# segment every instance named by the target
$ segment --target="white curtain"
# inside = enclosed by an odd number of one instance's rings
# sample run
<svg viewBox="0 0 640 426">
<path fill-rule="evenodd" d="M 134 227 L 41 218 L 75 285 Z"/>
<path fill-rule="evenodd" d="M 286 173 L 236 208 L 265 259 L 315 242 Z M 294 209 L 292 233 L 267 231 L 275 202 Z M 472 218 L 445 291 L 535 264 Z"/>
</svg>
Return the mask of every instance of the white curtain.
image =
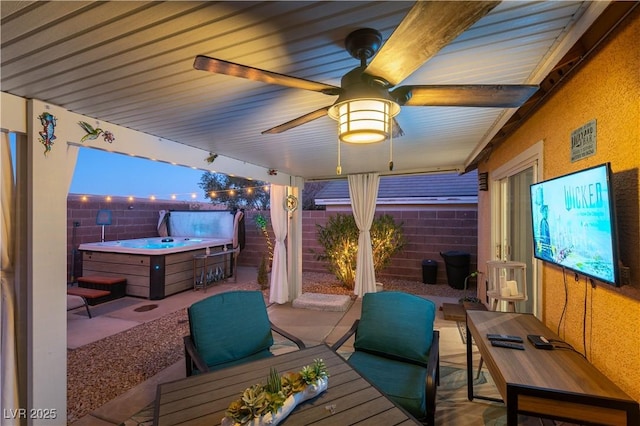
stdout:
<svg viewBox="0 0 640 426">
<path fill-rule="evenodd" d="M 288 213 L 284 206 L 287 188 L 280 185 L 271 185 L 270 200 L 270 215 L 275 238 L 272 267 L 270 281 L 270 302 L 282 304 L 289 301 L 288 277 L 287 262 L 287 251 L 285 243 L 288 230 Z"/>
<path fill-rule="evenodd" d="M 0 339 L 0 411 L 6 413 L 19 408 L 17 362 L 16 349 L 17 351 L 15 321 L 15 297 L 13 265 L 14 229 L 13 222 L 15 214 L 15 191 L 9 137 L 7 133 L 0 132 L 1 137 L 0 146 L 1 163 L 0 168 L 2 180 L 1 189 L 0 243 L 1 251 L 0 277 L 1 287 L 0 316 L 1 320 Z M 11 425 L 18 424 L 17 419 L 5 418 L 13 416 L 3 416 L 2 425 Z"/>
<path fill-rule="evenodd" d="M 373 221 L 376 205 L 379 183 L 379 173 L 348 175 L 349 190 L 352 206 L 354 218 L 359 231 L 357 262 L 355 279 L 354 294 L 362 297 L 365 293 L 376 292 L 372 245 L 370 234 L 370 229 Z"/>
</svg>

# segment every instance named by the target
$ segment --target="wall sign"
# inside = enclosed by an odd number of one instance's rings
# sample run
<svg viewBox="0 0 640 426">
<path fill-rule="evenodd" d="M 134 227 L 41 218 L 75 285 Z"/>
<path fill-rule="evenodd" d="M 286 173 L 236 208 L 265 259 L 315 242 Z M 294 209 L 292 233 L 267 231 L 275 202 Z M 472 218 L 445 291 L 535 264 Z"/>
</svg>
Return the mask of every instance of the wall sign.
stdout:
<svg viewBox="0 0 640 426">
<path fill-rule="evenodd" d="M 596 154 L 596 143 L 597 139 L 596 128 L 596 120 L 592 120 L 581 127 L 575 130 L 571 134 L 571 163 Z"/>
</svg>

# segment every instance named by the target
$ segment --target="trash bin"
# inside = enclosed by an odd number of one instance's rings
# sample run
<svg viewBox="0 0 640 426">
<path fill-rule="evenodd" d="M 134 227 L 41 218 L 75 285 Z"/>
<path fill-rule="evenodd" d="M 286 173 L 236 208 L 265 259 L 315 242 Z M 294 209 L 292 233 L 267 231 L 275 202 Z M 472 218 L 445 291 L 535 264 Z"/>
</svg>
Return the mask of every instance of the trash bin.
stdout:
<svg viewBox="0 0 640 426">
<path fill-rule="evenodd" d="M 464 283 L 465 279 L 470 273 L 470 254 L 465 252 L 457 251 L 448 251 L 440 254 L 443 258 L 445 262 L 448 283 L 452 288 L 459 289 L 464 289 Z"/>
<path fill-rule="evenodd" d="M 422 261 L 422 282 L 426 284 L 436 284 L 437 280 L 437 261 L 428 259 Z"/>
</svg>

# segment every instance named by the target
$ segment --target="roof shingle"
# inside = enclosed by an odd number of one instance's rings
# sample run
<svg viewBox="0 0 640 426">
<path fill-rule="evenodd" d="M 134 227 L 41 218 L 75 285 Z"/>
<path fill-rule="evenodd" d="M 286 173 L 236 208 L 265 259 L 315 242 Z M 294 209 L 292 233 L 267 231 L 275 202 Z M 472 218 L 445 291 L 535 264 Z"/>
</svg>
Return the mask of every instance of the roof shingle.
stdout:
<svg viewBox="0 0 640 426">
<path fill-rule="evenodd" d="M 397 198 L 426 198 L 473 197 L 478 196 L 477 172 L 474 171 L 461 175 L 455 173 L 439 174 L 394 176 L 384 176 L 380 178 L 378 199 Z M 349 199 L 348 182 L 345 178 L 328 182 L 323 189 L 316 194 L 316 200 Z"/>
</svg>

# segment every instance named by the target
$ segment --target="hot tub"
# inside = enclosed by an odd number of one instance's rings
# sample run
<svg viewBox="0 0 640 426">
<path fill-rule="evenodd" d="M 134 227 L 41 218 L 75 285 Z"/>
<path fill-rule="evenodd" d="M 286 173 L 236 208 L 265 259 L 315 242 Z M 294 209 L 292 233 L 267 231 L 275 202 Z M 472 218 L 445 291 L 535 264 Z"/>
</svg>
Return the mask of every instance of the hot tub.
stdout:
<svg viewBox="0 0 640 426">
<path fill-rule="evenodd" d="M 158 237 L 150 238 L 80 244 L 79 248 L 83 256 L 83 276 L 99 275 L 104 276 L 118 276 L 127 278 L 126 294 L 156 300 L 188 289 L 193 288 L 193 256 L 207 253 L 207 248 L 211 253 L 224 250 L 231 247 L 234 240 L 223 238 L 179 237 Z M 227 277 L 233 274 L 231 257 L 231 251 L 229 256 L 223 255 L 215 257 L 217 264 Z"/>
<path fill-rule="evenodd" d="M 155 238 L 150 238 L 100 242 L 80 244 L 79 250 L 85 250 L 136 254 L 159 255 L 202 249 L 227 245 L 232 243 L 231 240 L 219 238 L 176 237 L 159 237 Z"/>
</svg>

